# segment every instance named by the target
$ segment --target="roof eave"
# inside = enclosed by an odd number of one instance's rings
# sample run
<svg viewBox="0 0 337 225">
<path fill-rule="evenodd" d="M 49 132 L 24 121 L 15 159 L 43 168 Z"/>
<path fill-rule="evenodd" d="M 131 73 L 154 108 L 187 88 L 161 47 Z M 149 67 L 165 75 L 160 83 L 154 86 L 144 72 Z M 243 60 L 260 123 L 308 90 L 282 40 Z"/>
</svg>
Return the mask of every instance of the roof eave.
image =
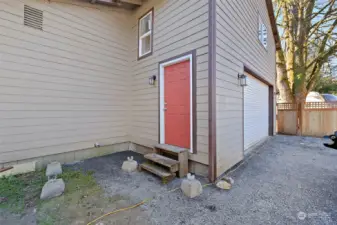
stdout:
<svg viewBox="0 0 337 225">
<path fill-rule="evenodd" d="M 281 44 L 279 35 L 277 27 L 277 25 L 274 13 L 273 5 L 272 0 L 266 0 L 267 10 L 268 8 L 268 14 L 270 19 L 273 35 L 275 42 L 276 50 L 282 49 L 281 48 Z"/>
</svg>

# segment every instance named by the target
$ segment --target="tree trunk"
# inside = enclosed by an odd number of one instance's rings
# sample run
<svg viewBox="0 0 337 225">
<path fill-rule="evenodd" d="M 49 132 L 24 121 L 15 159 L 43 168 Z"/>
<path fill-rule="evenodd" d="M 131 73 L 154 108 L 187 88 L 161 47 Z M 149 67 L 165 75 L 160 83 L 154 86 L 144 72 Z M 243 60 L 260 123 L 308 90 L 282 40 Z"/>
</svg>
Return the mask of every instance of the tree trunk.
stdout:
<svg viewBox="0 0 337 225">
<path fill-rule="evenodd" d="M 276 62 L 277 68 L 276 66 L 277 78 L 277 85 L 279 93 L 278 99 L 278 103 L 293 103 L 294 101 L 293 95 L 290 88 L 287 76 L 287 72 L 283 52 L 281 49 L 277 51 L 276 58 Z"/>
</svg>

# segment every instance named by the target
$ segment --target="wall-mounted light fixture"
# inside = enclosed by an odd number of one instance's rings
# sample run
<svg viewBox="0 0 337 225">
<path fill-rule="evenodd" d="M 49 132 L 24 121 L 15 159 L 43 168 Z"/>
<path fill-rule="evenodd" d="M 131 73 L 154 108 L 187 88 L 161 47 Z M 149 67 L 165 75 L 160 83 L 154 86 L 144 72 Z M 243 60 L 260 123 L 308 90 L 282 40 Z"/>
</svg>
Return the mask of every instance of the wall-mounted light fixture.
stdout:
<svg viewBox="0 0 337 225">
<path fill-rule="evenodd" d="M 243 74 L 238 74 L 238 78 L 240 86 L 247 86 L 247 76 Z"/>
<path fill-rule="evenodd" d="M 150 77 L 149 78 L 149 85 L 155 85 L 156 80 L 156 76 L 154 75 Z"/>
</svg>

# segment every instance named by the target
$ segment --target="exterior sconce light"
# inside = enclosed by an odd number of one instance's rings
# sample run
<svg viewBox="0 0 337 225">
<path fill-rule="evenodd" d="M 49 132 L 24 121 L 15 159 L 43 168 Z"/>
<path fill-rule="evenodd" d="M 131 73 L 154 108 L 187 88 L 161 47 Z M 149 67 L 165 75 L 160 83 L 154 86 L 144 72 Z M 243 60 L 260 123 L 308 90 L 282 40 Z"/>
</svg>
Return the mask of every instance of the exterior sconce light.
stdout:
<svg viewBox="0 0 337 225">
<path fill-rule="evenodd" d="M 243 74 L 238 74 L 238 78 L 240 86 L 244 87 L 247 86 L 247 76 Z"/>
<path fill-rule="evenodd" d="M 155 85 L 156 77 L 154 74 L 153 76 L 149 77 L 149 85 Z"/>
</svg>

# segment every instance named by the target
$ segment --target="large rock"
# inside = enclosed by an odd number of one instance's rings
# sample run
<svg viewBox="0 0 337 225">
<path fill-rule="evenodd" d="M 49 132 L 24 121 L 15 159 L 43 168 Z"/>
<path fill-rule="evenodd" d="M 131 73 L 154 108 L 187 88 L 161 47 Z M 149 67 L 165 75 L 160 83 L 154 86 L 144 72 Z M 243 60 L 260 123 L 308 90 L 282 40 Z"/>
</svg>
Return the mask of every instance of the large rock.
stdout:
<svg viewBox="0 0 337 225">
<path fill-rule="evenodd" d="M 196 180 L 194 175 L 188 174 L 187 175 L 187 179 L 184 179 L 181 184 L 181 189 L 185 195 L 189 197 L 189 198 L 193 198 L 198 196 L 201 195 L 202 191 L 202 186 L 200 182 L 201 181 Z"/>
<path fill-rule="evenodd" d="M 51 162 L 53 163 L 49 163 L 47 166 L 46 172 L 46 176 L 49 178 L 47 179 L 51 178 L 55 178 L 58 176 L 56 175 L 62 174 L 62 168 L 60 163 L 58 162 Z"/>
<path fill-rule="evenodd" d="M 64 179 L 54 179 L 47 181 L 43 187 L 42 190 L 40 197 L 40 199 L 46 200 L 44 199 L 50 199 L 59 196 L 63 194 L 65 189 L 65 184 L 63 180 Z"/>
<path fill-rule="evenodd" d="M 129 157 L 127 157 L 127 160 L 123 162 L 122 169 L 124 171 L 128 172 L 132 172 L 137 170 L 138 164 L 133 158 L 133 156 Z"/>
</svg>

